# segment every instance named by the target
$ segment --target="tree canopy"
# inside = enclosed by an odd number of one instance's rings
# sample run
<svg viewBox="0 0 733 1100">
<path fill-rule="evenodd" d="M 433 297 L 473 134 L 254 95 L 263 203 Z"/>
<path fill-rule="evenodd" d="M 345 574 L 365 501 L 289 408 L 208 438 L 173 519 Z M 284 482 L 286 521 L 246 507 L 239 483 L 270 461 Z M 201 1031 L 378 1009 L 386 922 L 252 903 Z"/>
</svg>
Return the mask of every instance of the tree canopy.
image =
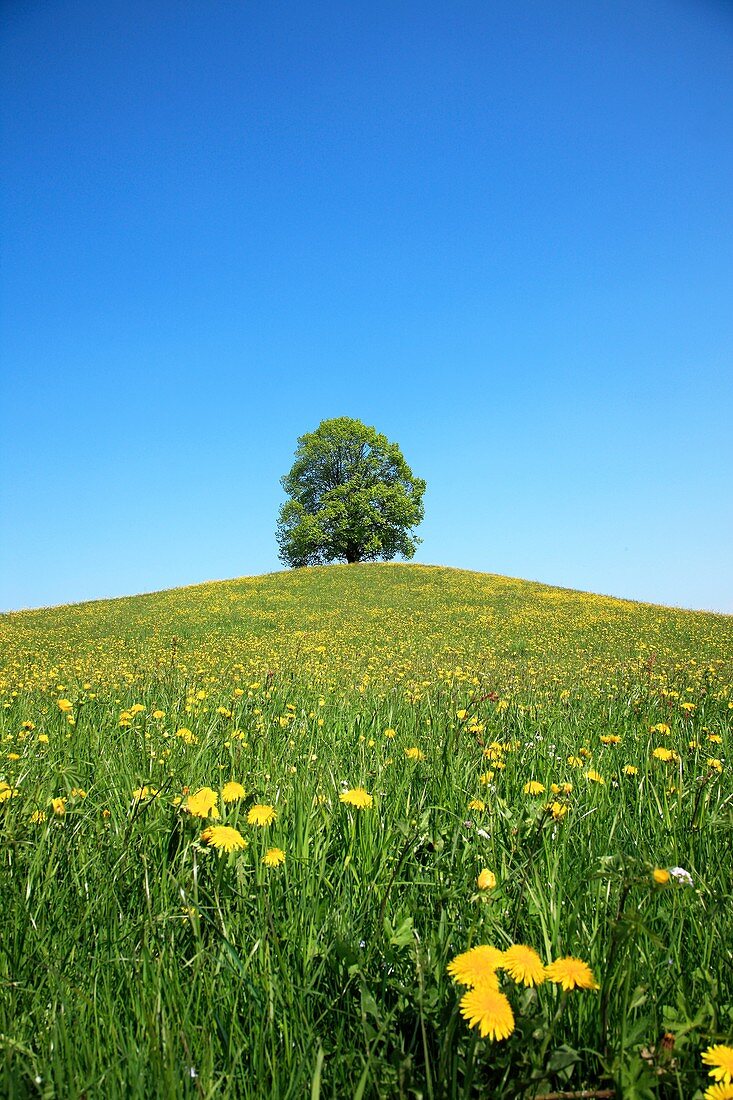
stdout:
<svg viewBox="0 0 733 1100">
<path fill-rule="evenodd" d="M 293 467 L 280 481 L 289 498 L 280 508 L 277 535 L 281 561 L 292 566 L 316 565 L 342 560 L 350 563 L 377 560 L 391 560 L 397 556 L 412 558 L 421 540 L 409 532 L 423 520 L 425 482 L 413 475 L 398 446 L 359 420 L 341 417 L 322 421 L 316 430 L 299 437 Z"/>
</svg>

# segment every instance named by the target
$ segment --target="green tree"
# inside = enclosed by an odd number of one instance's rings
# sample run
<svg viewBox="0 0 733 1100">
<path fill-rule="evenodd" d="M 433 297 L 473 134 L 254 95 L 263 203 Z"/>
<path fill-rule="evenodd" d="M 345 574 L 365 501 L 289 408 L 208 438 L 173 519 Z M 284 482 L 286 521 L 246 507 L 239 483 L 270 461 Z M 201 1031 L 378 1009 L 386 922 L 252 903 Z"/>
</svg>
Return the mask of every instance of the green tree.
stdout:
<svg viewBox="0 0 733 1100">
<path fill-rule="evenodd" d="M 299 438 L 293 467 L 280 481 L 289 498 L 280 509 L 277 534 L 280 560 L 294 567 L 344 560 L 350 563 L 382 559 L 390 560 L 397 556 L 412 558 L 420 539 L 408 532 L 423 520 L 425 481 L 414 477 L 398 446 L 358 420 L 342 417 L 323 421 L 316 430 Z"/>
</svg>

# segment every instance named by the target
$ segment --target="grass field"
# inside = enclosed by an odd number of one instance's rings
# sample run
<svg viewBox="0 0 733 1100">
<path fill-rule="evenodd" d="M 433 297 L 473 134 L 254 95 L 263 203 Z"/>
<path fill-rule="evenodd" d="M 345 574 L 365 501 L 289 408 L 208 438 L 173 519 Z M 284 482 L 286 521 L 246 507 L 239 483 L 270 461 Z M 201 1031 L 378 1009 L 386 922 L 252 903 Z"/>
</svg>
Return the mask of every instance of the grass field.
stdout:
<svg viewBox="0 0 733 1100">
<path fill-rule="evenodd" d="M 0 1090 L 12 1097 L 425 1097 L 543 1097 L 580 1093 L 628 1098 L 730 1096 L 725 1070 L 733 1032 L 733 793 L 730 758 L 733 711 L 733 618 L 629 603 L 493 576 L 411 564 L 307 569 L 118 600 L 0 616 L 0 848 Z M 718 1086 L 701 1055 L 722 1044 Z M 476 945 L 492 945 L 498 953 L 479 952 L 448 965 Z"/>
</svg>

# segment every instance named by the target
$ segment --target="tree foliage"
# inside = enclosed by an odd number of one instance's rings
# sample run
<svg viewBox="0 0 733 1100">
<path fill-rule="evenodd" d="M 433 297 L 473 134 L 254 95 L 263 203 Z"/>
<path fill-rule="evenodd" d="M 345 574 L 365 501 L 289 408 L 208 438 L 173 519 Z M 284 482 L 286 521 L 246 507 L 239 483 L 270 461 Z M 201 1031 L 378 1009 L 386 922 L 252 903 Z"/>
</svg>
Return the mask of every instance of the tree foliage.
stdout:
<svg viewBox="0 0 733 1100">
<path fill-rule="evenodd" d="M 281 561 L 292 566 L 316 565 L 341 560 L 351 563 L 374 560 L 390 560 L 397 556 L 411 559 L 420 540 L 409 532 L 423 519 L 425 481 L 414 477 L 398 446 L 358 420 L 342 417 L 323 421 L 316 430 L 299 438 L 293 467 L 281 482 L 289 498 L 280 509 L 277 534 Z"/>
</svg>

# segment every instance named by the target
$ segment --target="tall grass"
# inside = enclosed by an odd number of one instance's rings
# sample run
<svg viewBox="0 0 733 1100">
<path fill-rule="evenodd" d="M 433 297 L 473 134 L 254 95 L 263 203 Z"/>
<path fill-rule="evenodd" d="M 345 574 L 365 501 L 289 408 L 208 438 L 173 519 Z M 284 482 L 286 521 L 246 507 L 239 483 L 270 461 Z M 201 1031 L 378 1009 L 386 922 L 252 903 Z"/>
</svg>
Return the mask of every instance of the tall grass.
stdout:
<svg viewBox="0 0 733 1100">
<path fill-rule="evenodd" d="M 733 796 L 728 759 L 733 697 L 733 619 L 630 604 L 486 576 L 420 567 L 376 566 L 309 570 L 106 603 L 4 616 L 0 623 L 3 654 L 0 927 L 0 1090 L 17 1097 L 537 1097 L 585 1089 L 626 1097 L 695 1097 L 706 1087 L 700 1051 L 733 1031 Z M 503 977 L 517 1027 L 503 1043 L 481 1038 L 459 1014 L 463 989 L 445 971 L 452 957 L 479 943 L 531 945 L 545 962 L 570 954 L 588 962 L 601 988 L 563 993 L 550 981 L 530 989 Z M 209 821 L 187 813 L 187 797 L 206 785 L 217 791 L 218 823 L 237 828 L 247 849 L 223 855 L 201 840 Z M 275 807 L 275 821 L 262 829 L 246 820 L 256 802 Z M 365 787 L 374 803 L 363 811 L 340 801 L 341 793 Z M 225 804 L 220 790 L 231 779 L 243 784 L 247 796 Z M 286 853 L 281 867 L 262 863 L 272 846 Z M 494 889 L 477 888 L 483 867 L 496 874 Z M 677 872 L 661 885 L 652 871 L 686 870 L 693 885 Z"/>
</svg>

